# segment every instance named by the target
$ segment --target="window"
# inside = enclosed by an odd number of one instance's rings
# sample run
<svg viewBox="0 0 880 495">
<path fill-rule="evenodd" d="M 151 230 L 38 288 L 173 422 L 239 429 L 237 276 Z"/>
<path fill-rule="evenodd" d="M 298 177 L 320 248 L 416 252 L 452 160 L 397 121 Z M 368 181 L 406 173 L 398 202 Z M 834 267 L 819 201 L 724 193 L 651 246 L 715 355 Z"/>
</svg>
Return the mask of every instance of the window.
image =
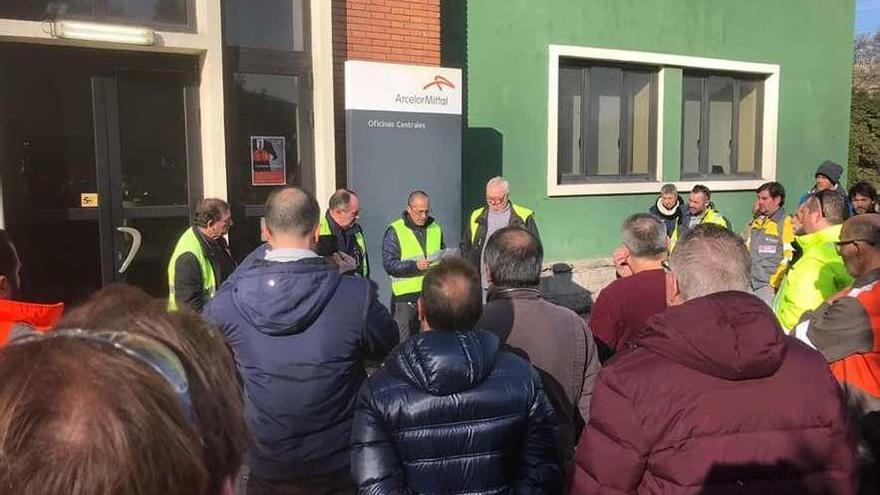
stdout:
<svg viewBox="0 0 880 495">
<path fill-rule="evenodd" d="M 301 52 L 305 50 L 304 9 L 303 0 L 226 0 L 224 13 L 225 45 L 232 47 Z"/>
<path fill-rule="evenodd" d="M 560 59 L 559 73 L 558 122 L 558 183 L 572 183 L 592 181 L 653 180 L 655 173 L 657 105 L 657 67 L 588 65 L 573 59 Z"/>
<path fill-rule="evenodd" d="M 752 76 L 709 74 L 685 71 L 683 79 L 681 153 L 682 161 L 682 177 L 709 177 L 717 179 L 728 177 L 760 177 L 762 149 L 761 143 L 764 82 L 763 78 Z"/>
<path fill-rule="evenodd" d="M 315 171 L 312 146 L 312 100 L 309 2 L 305 0 L 222 0 L 225 88 L 225 113 L 227 148 L 227 178 L 228 196 L 233 215 L 242 227 L 230 230 L 230 243 L 234 254 L 242 257 L 258 245 L 261 218 L 265 213 L 265 200 L 274 187 L 252 184 L 251 141 L 258 136 L 284 138 L 285 184 L 300 186 L 313 192 L 315 188 Z"/>
<path fill-rule="evenodd" d="M 193 0 L 0 0 L 0 17 L 36 21 L 42 21 L 49 18 L 90 20 L 100 22 L 145 25 L 161 29 L 194 31 Z"/>
</svg>

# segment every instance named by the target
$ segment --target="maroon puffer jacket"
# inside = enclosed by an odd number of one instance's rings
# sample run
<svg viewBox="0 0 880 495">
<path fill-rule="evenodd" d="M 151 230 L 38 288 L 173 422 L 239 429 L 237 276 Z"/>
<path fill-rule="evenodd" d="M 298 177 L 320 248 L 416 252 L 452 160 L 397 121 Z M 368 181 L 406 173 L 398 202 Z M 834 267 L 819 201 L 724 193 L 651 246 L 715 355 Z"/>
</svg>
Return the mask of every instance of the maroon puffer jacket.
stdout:
<svg viewBox="0 0 880 495">
<path fill-rule="evenodd" d="M 815 493 L 852 494 L 853 445 L 848 435 L 844 408 L 839 389 L 820 354 L 783 334 L 769 308 L 755 296 L 739 292 L 725 292 L 693 300 L 651 318 L 637 337 L 635 347 L 616 356 L 601 372 L 593 395 L 590 422 L 580 438 L 576 458 L 578 466 L 573 494 L 651 493 L 655 494 L 704 493 L 792 494 Z"/>
</svg>

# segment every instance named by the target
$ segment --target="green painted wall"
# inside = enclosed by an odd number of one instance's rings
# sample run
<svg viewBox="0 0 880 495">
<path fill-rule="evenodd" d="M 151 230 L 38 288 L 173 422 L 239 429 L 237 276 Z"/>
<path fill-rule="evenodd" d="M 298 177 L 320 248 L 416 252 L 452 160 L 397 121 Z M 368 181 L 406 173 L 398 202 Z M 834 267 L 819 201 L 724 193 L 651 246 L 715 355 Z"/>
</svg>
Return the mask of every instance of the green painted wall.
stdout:
<svg viewBox="0 0 880 495">
<path fill-rule="evenodd" d="M 548 260 L 579 259 L 607 255 L 618 243 L 618 226 L 627 215 L 648 208 L 656 194 L 565 197 L 549 198 L 546 193 L 547 146 L 548 44 L 560 44 L 654 52 L 777 64 L 781 65 L 777 170 L 777 179 L 786 186 L 792 203 L 811 186 L 816 165 L 827 158 L 846 164 L 855 0 L 445 0 L 442 18 L 466 36 L 466 45 L 454 44 L 443 58 L 466 70 L 465 128 L 463 132 L 463 170 L 465 211 L 482 201 L 484 180 L 501 172 L 511 181 L 513 199 L 536 210 Z M 680 159 L 679 143 L 681 88 L 681 70 L 668 70 L 664 98 L 664 181 L 677 178 Z M 739 230 L 750 215 L 753 191 L 713 193 L 713 200 Z"/>
</svg>

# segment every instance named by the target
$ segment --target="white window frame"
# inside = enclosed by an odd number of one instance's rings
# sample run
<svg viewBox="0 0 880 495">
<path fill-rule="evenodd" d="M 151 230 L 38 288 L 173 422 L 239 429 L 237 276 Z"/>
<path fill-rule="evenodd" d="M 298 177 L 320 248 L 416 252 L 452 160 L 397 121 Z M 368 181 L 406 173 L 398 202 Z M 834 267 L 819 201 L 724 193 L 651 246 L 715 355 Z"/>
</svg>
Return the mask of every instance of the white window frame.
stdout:
<svg viewBox="0 0 880 495">
<path fill-rule="evenodd" d="M 776 164 L 780 66 L 776 64 L 768 64 L 647 52 L 551 44 L 549 48 L 548 67 L 547 196 L 571 196 L 656 193 L 663 180 L 665 74 L 667 67 L 760 75 L 764 77 L 764 90 L 762 134 L 762 166 L 760 179 L 698 180 L 673 182 L 679 190 L 688 190 L 698 183 L 705 185 L 712 191 L 754 190 L 765 182 L 776 180 Z M 656 176 L 654 181 L 637 182 L 558 184 L 558 107 L 559 63 L 561 57 L 608 63 L 626 63 L 653 66 L 659 69 L 657 77 L 657 101 Z"/>
</svg>

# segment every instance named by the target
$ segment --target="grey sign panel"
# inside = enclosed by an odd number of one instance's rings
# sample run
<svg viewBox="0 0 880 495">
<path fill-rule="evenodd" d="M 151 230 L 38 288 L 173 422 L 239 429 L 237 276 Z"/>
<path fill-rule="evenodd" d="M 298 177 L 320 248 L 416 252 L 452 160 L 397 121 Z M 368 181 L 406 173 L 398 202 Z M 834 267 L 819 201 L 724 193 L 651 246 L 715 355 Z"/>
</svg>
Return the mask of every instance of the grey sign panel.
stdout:
<svg viewBox="0 0 880 495">
<path fill-rule="evenodd" d="M 359 194 L 361 212 L 360 223 L 366 235 L 372 279 L 377 283 L 381 301 L 387 304 L 391 299 L 390 280 L 382 265 L 382 239 L 389 224 L 400 216 L 405 208 L 408 194 L 413 190 L 422 189 L 430 196 L 431 214 L 441 225 L 446 247 L 459 247 L 461 231 L 461 115 L 358 110 L 346 110 L 348 186 Z"/>
</svg>

